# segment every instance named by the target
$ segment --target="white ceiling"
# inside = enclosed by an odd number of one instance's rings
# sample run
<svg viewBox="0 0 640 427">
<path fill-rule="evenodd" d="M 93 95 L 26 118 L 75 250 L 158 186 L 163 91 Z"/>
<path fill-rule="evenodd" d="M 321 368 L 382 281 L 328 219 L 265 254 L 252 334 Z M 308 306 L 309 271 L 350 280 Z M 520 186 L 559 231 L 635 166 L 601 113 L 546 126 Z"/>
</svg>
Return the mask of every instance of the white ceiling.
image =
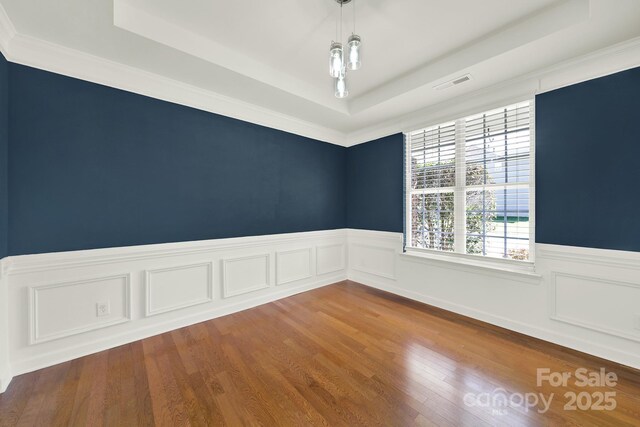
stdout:
<svg viewBox="0 0 640 427">
<path fill-rule="evenodd" d="M 283 115 L 345 133 L 353 133 L 403 115 L 438 104 L 599 49 L 640 36 L 640 0 L 357 0 L 357 32 L 363 39 L 363 68 L 348 75 L 350 95 L 346 100 L 334 99 L 328 69 L 328 45 L 335 37 L 338 6 L 334 0 L 246 0 L 241 2 L 216 0 L 0 0 L 17 33 L 50 42 L 172 79 Z M 441 92 L 433 89 L 435 85 L 466 73 L 472 74 L 472 81 Z M 342 39 L 346 39 L 352 28 L 352 7 L 351 3 L 344 7 L 345 23 Z"/>
</svg>

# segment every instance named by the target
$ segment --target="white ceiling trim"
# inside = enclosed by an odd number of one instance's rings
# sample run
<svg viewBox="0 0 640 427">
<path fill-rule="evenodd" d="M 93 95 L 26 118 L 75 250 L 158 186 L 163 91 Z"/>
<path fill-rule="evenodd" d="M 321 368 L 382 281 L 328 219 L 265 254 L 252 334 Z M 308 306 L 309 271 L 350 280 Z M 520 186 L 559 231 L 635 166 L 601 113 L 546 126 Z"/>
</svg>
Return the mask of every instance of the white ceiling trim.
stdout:
<svg viewBox="0 0 640 427">
<path fill-rule="evenodd" d="M 17 33 L 4 9 L 0 4 L 0 50 L 9 61 L 179 104 L 346 147 L 352 146 L 396 133 L 403 132 L 473 113 L 479 109 L 497 106 L 505 102 L 522 100 L 540 93 L 632 68 L 640 65 L 640 36 L 598 51 L 562 62 L 556 65 L 448 100 L 417 111 L 348 133 L 322 126 L 162 76 L 42 40 Z"/>
<path fill-rule="evenodd" d="M 16 30 L 1 4 L 0 5 L 0 49 L 6 58 L 8 54 L 10 40 L 16 35 Z"/>
<path fill-rule="evenodd" d="M 205 37 L 194 33 L 182 27 L 166 21 L 130 4 L 127 0 L 114 0 L 114 25 L 125 30 L 210 62 L 285 91 L 291 94 L 302 97 L 343 114 L 348 114 L 347 103 L 337 102 L 331 92 L 311 85 L 295 77 L 284 73 L 238 52 Z"/>
<path fill-rule="evenodd" d="M 485 88 L 444 101 L 381 123 L 376 126 L 369 127 L 347 134 L 347 147 L 357 145 L 394 134 L 416 130 L 463 117 L 479 112 L 522 101 L 533 97 L 538 87 L 537 80 L 510 82 Z"/>
<path fill-rule="evenodd" d="M 352 146 L 397 133 L 410 131 L 466 116 L 485 109 L 489 109 L 535 97 L 535 95 L 611 74 L 640 66 L 640 36 L 609 47 L 565 61 L 547 68 L 469 93 L 433 105 L 348 134 L 346 147 Z"/>
<path fill-rule="evenodd" d="M 342 146 L 346 146 L 345 133 L 264 108 L 172 79 L 39 39 L 17 33 L 3 7 L 0 4 L 0 47 L 6 59 L 12 62 L 64 75 L 182 105 L 222 115 Z"/>
<path fill-rule="evenodd" d="M 353 99 L 349 105 L 349 112 L 354 115 L 388 100 L 444 78 L 500 55 L 559 31 L 590 19 L 589 0 L 565 0 L 564 2 L 550 6 L 536 13 L 492 33 L 454 52 L 448 53 L 443 57 L 428 63 L 418 69 Z"/>
</svg>

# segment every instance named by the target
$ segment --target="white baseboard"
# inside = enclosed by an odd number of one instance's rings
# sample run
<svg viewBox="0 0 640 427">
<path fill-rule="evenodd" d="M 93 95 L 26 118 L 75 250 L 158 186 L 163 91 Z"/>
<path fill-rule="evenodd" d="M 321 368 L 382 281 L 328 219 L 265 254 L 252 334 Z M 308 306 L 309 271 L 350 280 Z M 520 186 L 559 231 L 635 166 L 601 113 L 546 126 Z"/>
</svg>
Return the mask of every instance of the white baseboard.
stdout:
<svg viewBox="0 0 640 427">
<path fill-rule="evenodd" d="M 549 330 L 527 324 L 458 304 L 431 297 L 396 286 L 382 283 L 357 272 L 350 274 L 349 280 L 374 288 L 449 311 L 536 338 L 566 347 L 629 366 L 640 368 L 640 355 L 617 350 L 613 348 L 602 346 L 594 342 L 580 339 L 567 335 L 562 335 Z"/>
<path fill-rule="evenodd" d="M 8 307 L 8 322 L 0 322 L 0 336 L 6 343 L 2 348 L 7 351 L 0 364 L 0 386 L 5 390 L 12 377 L 162 333 L 240 311 L 347 279 L 345 249 L 347 245 L 347 230 L 333 230 L 162 244 L 9 257 L 3 260 L 1 290 Z"/>
<path fill-rule="evenodd" d="M 2 372 L 4 373 L 0 373 L 0 393 L 4 393 L 13 379 L 13 377 L 10 373 L 6 372 Z"/>
<path fill-rule="evenodd" d="M 535 277 L 523 279 L 514 274 L 450 262 L 417 262 L 402 254 L 402 234 L 349 229 L 348 233 L 349 251 L 349 279 L 360 283 L 537 338 L 635 368 L 640 369 L 640 309 L 637 304 L 640 299 L 640 253 L 536 244 Z"/>
<path fill-rule="evenodd" d="M 536 245 L 536 284 L 520 279 L 515 275 L 447 263 L 413 262 L 402 255 L 402 235 L 397 233 L 344 229 L 324 231 L 142 246 L 11 257 L 2 261 L 0 289 L 8 311 L 8 321 L 0 322 L 0 337 L 6 343 L 0 366 L 0 390 L 5 390 L 12 377 L 179 328 L 243 310 L 349 278 L 363 284 L 531 336 L 636 368 L 640 367 L 640 310 L 634 304 L 640 294 L 640 254 L 625 252 L 543 245 Z M 106 303 L 108 314 L 99 316 L 98 303 Z"/>
<path fill-rule="evenodd" d="M 101 338 L 68 348 L 61 348 L 51 352 L 15 362 L 12 366 L 14 376 L 23 374 L 105 350 L 184 327 L 238 312 L 307 291 L 345 280 L 347 275 L 340 274 L 317 280 L 311 283 L 277 291 L 261 296 L 249 298 L 233 303 L 221 306 L 209 311 L 189 314 L 170 320 L 158 322 L 144 327 L 133 329 L 111 337 Z"/>
</svg>

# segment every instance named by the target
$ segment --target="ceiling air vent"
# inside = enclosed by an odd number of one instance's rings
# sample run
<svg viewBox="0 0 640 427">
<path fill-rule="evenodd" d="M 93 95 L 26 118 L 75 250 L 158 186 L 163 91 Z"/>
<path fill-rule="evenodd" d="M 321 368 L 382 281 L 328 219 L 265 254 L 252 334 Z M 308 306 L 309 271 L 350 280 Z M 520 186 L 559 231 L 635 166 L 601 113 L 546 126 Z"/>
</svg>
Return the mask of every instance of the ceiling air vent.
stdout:
<svg viewBox="0 0 640 427">
<path fill-rule="evenodd" d="M 456 78 L 446 82 L 440 84 L 436 86 L 434 86 L 434 89 L 439 90 L 441 90 L 449 88 L 453 86 L 461 84 L 470 80 L 471 80 L 471 76 L 470 74 L 466 74 L 464 75 Z"/>
</svg>

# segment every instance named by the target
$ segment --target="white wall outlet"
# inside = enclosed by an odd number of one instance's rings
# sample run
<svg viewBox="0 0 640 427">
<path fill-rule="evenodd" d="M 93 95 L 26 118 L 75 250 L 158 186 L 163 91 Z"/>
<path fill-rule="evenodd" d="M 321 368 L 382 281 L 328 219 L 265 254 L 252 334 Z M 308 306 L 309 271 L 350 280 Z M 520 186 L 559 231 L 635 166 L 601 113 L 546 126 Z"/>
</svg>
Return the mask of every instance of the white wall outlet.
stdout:
<svg viewBox="0 0 640 427">
<path fill-rule="evenodd" d="M 110 305 L 108 301 L 106 302 L 100 302 L 96 303 L 96 313 L 97 317 L 102 317 L 106 316 L 110 314 Z"/>
</svg>

